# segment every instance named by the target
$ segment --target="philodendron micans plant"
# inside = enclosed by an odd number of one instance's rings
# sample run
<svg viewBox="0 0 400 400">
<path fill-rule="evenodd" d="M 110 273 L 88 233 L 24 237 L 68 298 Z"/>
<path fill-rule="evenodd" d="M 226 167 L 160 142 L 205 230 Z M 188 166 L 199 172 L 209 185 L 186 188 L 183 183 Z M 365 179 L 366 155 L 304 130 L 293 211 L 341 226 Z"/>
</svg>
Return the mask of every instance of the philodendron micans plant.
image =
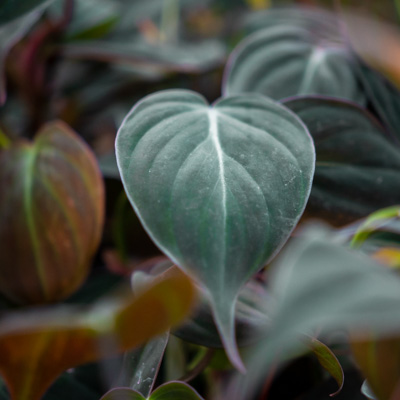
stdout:
<svg viewBox="0 0 400 400">
<path fill-rule="evenodd" d="M 210 106 L 203 97 L 196 93 L 184 90 L 169 90 L 150 95 L 137 104 L 128 115 L 120 128 L 116 142 L 117 160 L 126 192 L 145 228 L 158 246 L 179 266 L 203 285 L 208 293 L 216 324 L 231 361 L 240 369 L 244 370 L 236 345 L 234 327 L 235 304 L 239 291 L 246 281 L 272 258 L 283 245 L 296 225 L 304 209 L 310 192 L 315 162 L 314 148 L 310 135 L 301 121 L 285 107 L 261 95 L 255 94 L 226 97 Z"/>
<path fill-rule="evenodd" d="M 400 152 L 400 97 L 398 89 L 354 52 L 345 24 L 337 14 L 316 8 L 285 7 L 237 15 L 244 38 L 228 56 L 223 30 L 217 41 L 204 34 L 196 43 L 189 28 L 195 0 L 137 0 L 4 0 L 0 7 L 0 105 L 0 171 L 0 304 L 4 309 L 0 316 L 0 400 L 63 400 L 70 390 L 57 389 L 57 381 L 75 382 L 79 399 L 98 400 L 155 400 L 248 399 L 263 386 L 261 397 L 281 398 L 270 387 L 278 367 L 295 356 L 311 353 L 321 377 L 325 369 L 343 394 L 345 371 L 329 346 L 339 344 L 347 360 L 355 360 L 365 379 L 363 393 L 371 399 L 393 400 L 399 385 L 400 280 L 394 269 L 400 266 L 400 209 Z M 156 244 L 165 255 L 152 260 L 124 242 L 136 240 L 124 231 L 131 221 L 145 228 L 137 235 Z M 94 156 L 75 129 L 97 149 L 112 141 L 107 120 L 111 114 L 114 128 L 119 127 L 110 165 L 100 171 Z M 215 3 L 227 8 L 262 2 L 207 0 L 201 23 L 213 16 Z M 101 361 L 108 373 L 83 384 L 87 364 Z M 127 275 L 125 290 L 97 299 L 113 287 L 116 272 Z M 13 110 L 20 96 L 27 105 L 28 120 L 13 132 L 21 112 Z M 300 219 L 318 218 L 341 229 L 332 229 L 323 224 L 296 229 Z M 91 280 L 104 273 L 107 283 L 90 286 Z M 348 339 L 331 339 L 335 331 L 350 332 Z M 119 187 L 115 195 L 108 173 Z M 67 121 L 42 124 L 55 117 Z M 308 393 L 289 397 L 307 399 Z M 75 293 L 89 274 L 88 283 Z M 213 373 L 228 368 L 228 374 Z"/>
</svg>

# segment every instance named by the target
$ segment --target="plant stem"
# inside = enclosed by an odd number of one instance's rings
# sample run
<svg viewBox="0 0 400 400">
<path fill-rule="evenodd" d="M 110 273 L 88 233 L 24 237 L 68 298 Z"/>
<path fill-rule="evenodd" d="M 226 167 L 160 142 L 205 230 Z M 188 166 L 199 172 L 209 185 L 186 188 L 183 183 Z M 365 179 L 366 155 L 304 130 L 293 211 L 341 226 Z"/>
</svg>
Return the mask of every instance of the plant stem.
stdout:
<svg viewBox="0 0 400 400">
<path fill-rule="evenodd" d="M 189 382 L 199 375 L 208 365 L 211 361 L 215 353 L 215 349 L 209 348 L 205 353 L 198 363 L 183 376 L 178 380 L 184 382 Z"/>
</svg>

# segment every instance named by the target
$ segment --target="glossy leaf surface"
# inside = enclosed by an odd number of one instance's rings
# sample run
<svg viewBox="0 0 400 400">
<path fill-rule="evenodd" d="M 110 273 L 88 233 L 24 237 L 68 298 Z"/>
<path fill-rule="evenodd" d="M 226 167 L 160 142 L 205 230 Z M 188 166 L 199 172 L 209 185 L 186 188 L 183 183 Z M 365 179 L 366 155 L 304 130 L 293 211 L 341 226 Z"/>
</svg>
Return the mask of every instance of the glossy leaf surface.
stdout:
<svg viewBox="0 0 400 400">
<path fill-rule="evenodd" d="M 6 315 L 1 318 L 0 333 L 0 372 L 4 378 L 11 393 L 12 400 L 39 400 L 50 384 L 65 370 L 80 364 L 92 361 L 124 351 L 141 344 L 150 338 L 160 334 L 181 321 L 189 312 L 194 300 L 194 289 L 190 280 L 181 273 L 162 278 L 133 297 L 130 293 L 128 296 L 101 301 L 87 311 L 71 306 L 60 306 L 50 310 L 35 310 Z"/>
<path fill-rule="evenodd" d="M 66 297 L 76 290 L 86 277 L 90 266 L 91 257 L 97 249 L 101 237 L 104 217 L 104 191 L 102 178 L 92 151 L 68 126 L 60 122 L 46 125 L 37 135 L 34 142 L 20 141 L 0 153 L 0 291 L 13 302 L 27 304 L 53 302 Z"/>
<path fill-rule="evenodd" d="M 398 178 L 400 171 L 400 148 L 373 117 L 355 104 L 333 99 L 317 97 L 301 97 L 286 101 L 283 103 L 298 115 L 307 126 L 314 140 L 317 156 L 315 176 L 306 215 L 327 219 L 335 225 L 341 225 L 352 222 L 358 218 L 364 217 L 377 209 L 393 205 L 400 202 L 400 182 Z"/>
<path fill-rule="evenodd" d="M 190 91 L 172 90 L 157 93 L 147 97 L 137 104 L 127 116 L 118 133 L 116 144 L 117 160 L 126 192 L 145 228 L 159 247 L 179 266 L 197 278 L 209 292 L 214 316 L 223 341 L 233 362 L 240 366 L 234 336 L 234 308 L 237 295 L 243 284 L 281 248 L 300 217 L 308 197 L 314 166 L 314 149 L 309 135 L 297 118 L 285 108 L 260 95 L 240 96 L 222 99 L 210 107 L 202 96 Z"/>
<path fill-rule="evenodd" d="M 145 397 L 149 397 L 156 379 L 169 337 L 169 333 L 165 333 L 159 337 L 155 338 L 138 348 L 125 353 L 123 363 L 121 376 L 118 380 L 118 386 L 127 387 L 137 391 Z"/>
<path fill-rule="evenodd" d="M 176 381 L 173 382 L 169 382 L 158 387 L 150 396 L 146 398 L 139 394 L 139 393 L 127 388 L 117 388 L 110 391 L 100 399 L 103 400 L 179 400 L 202 400 L 202 398 L 195 390 L 185 383 Z"/>
<path fill-rule="evenodd" d="M 322 28 L 320 19 L 314 23 L 306 23 L 294 12 L 283 17 L 283 12 L 279 10 L 273 10 L 264 14 L 264 29 L 257 31 L 243 40 L 232 53 L 229 60 L 225 71 L 223 92 L 227 95 L 249 92 L 261 93 L 278 100 L 296 95 L 321 94 L 349 99 L 362 104 L 364 100 L 364 95 L 358 81 L 356 70 L 355 60 L 343 43 L 339 35 L 329 29 Z M 320 18 L 317 12 L 314 18 Z"/>
<path fill-rule="evenodd" d="M 275 266 L 271 282 L 271 289 L 275 298 L 275 306 L 271 313 L 271 325 L 269 335 L 257 349 L 252 360 L 249 364 L 247 379 L 243 377 L 237 380 L 227 393 L 227 398 L 234 393 L 236 399 L 249 398 L 256 376 L 261 377 L 266 368 L 276 361 L 278 355 L 280 360 L 286 354 L 291 354 L 299 350 L 298 336 L 302 332 L 311 332 L 315 329 L 341 329 L 350 330 L 357 340 L 365 340 L 371 330 L 380 338 L 392 335 L 400 329 L 400 314 L 398 305 L 400 301 L 400 277 L 392 271 L 378 264 L 365 255 L 349 250 L 342 245 L 334 234 L 319 228 L 306 234 L 291 245 Z"/>
</svg>

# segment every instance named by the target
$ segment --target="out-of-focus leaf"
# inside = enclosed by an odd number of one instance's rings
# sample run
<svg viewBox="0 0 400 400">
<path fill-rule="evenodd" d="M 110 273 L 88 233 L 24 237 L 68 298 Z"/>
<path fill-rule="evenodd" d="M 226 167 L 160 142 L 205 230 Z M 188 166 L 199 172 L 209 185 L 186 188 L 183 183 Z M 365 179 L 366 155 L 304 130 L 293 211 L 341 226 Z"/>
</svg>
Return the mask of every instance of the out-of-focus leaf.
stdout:
<svg viewBox="0 0 400 400">
<path fill-rule="evenodd" d="M 40 130 L 33 143 L 22 140 L 15 143 L 0 154 L 0 291 L 13 302 L 27 304 L 53 302 L 67 297 L 81 285 L 88 273 L 92 256 L 97 249 L 101 238 L 104 215 L 104 190 L 102 178 L 92 151 L 69 127 L 59 121 L 47 125 Z"/>
<path fill-rule="evenodd" d="M 377 114 L 384 125 L 396 139 L 400 142 L 400 91 L 379 73 L 363 63 L 359 62 L 359 75 L 366 92 L 368 100 L 371 102 Z"/>
<path fill-rule="evenodd" d="M 400 203 L 400 182 L 398 178 L 400 171 L 400 147 L 388 135 L 380 124 L 368 113 L 356 105 L 340 100 L 310 96 L 291 99 L 283 103 L 301 118 L 308 128 L 314 140 L 317 155 L 315 175 L 306 214 L 313 217 L 324 218 L 336 225 L 343 225 L 354 221 L 359 218 L 364 217 L 378 209 Z"/>
<path fill-rule="evenodd" d="M 129 199 L 147 231 L 155 242 L 173 262 L 194 276 L 205 287 L 211 303 L 213 314 L 225 348 L 234 364 L 243 369 L 237 349 L 234 328 L 234 313 L 237 296 L 242 285 L 282 247 L 302 214 L 309 194 L 314 167 L 314 148 L 308 132 L 297 118 L 284 107 L 260 95 L 235 96 L 219 100 L 210 107 L 202 96 L 190 91 L 170 90 L 147 96 L 132 109 L 119 130 L 116 142 L 117 159 L 123 183 Z"/>
<path fill-rule="evenodd" d="M 362 394 L 366 396 L 368 399 L 373 400 L 377 400 L 376 396 L 375 395 L 372 391 L 367 381 L 365 380 L 362 385 L 361 390 Z"/>
<path fill-rule="evenodd" d="M 307 345 L 311 350 L 317 358 L 321 366 L 334 378 L 337 383 L 339 387 L 337 391 L 330 396 L 334 396 L 338 394 L 343 389 L 344 382 L 344 373 L 341 365 L 334 353 L 325 344 L 314 338 L 310 338 L 310 340 L 306 342 Z"/>
<path fill-rule="evenodd" d="M 163 363 L 163 375 L 165 381 L 172 381 L 180 378 L 185 375 L 187 368 L 186 366 L 187 360 L 183 341 L 176 337 L 171 336 L 166 349 L 165 356 Z"/>
<path fill-rule="evenodd" d="M 375 339 L 372 333 L 369 340 L 359 341 L 353 341 L 352 346 L 353 355 L 363 374 L 367 379 L 370 392 L 375 394 L 374 399 L 387 400 L 391 400 L 400 381 L 400 338 L 379 339 Z"/>
<path fill-rule="evenodd" d="M 400 31 L 396 26 L 357 12 L 351 12 L 343 13 L 343 19 L 346 24 L 346 32 L 356 53 L 373 68 L 380 71 L 385 75 L 400 89 Z"/>
<path fill-rule="evenodd" d="M 116 159 L 115 152 L 113 152 L 99 158 L 98 160 L 100 169 L 102 173 L 105 178 L 120 179 L 120 175 Z"/>
<path fill-rule="evenodd" d="M 297 238 L 275 265 L 271 279 L 271 289 L 275 297 L 274 308 L 270 307 L 271 324 L 268 337 L 257 347 L 249 364 L 247 378 L 243 377 L 235 380 L 227 394 L 227 399 L 234 394 L 236 400 L 249 398 L 256 377 L 261 378 L 267 366 L 286 355 L 299 350 L 298 334 L 322 328 L 327 330 L 338 329 L 350 330 L 355 340 L 364 340 L 372 330 L 378 337 L 388 337 L 400 331 L 400 278 L 391 270 L 381 266 L 363 254 L 349 250 L 337 241 L 336 236 L 321 228 L 310 231 Z"/>
<path fill-rule="evenodd" d="M 154 72 L 162 72 L 166 73 L 171 72 L 198 73 L 210 69 L 222 64 L 225 58 L 225 48 L 219 41 L 211 40 L 196 44 L 186 43 L 172 44 L 166 43 L 152 44 L 139 39 L 133 39 L 129 42 L 119 41 L 99 41 L 81 42 L 73 44 L 66 44 L 63 48 L 63 53 L 66 57 L 70 57 L 76 59 L 95 60 L 115 64 L 123 64 L 144 67 Z"/>
<path fill-rule="evenodd" d="M 143 343 L 152 337 L 160 334 L 181 321 L 191 309 L 194 299 L 194 289 L 190 280 L 180 272 L 176 271 L 169 275 L 165 275 L 132 297 L 132 295 L 101 301 L 86 311 L 74 306 L 61 306 L 46 310 L 35 310 L 3 315 L 0 326 L 0 371 L 10 391 L 12 400 L 39 400 L 48 387 L 63 371 L 74 366 L 125 351 Z"/>
<path fill-rule="evenodd" d="M 341 37 L 339 21 L 333 13 L 323 8 L 294 6 L 273 7 L 264 11 L 251 12 L 244 16 L 243 21 L 243 26 L 246 33 L 252 33 L 274 25 L 296 25 L 308 31 L 313 32 L 320 37 L 324 39 L 342 41 Z"/>
<path fill-rule="evenodd" d="M 169 382 L 158 387 L 150 396 L 146 398 L 140 395 L 139 393 L 127 388 L 117 388 L 110 391 L 103 396 L 100 400 L 203 400 L 203 398 L 191 387 L 185 383 L 176 381 L 172 382 Z"/>
<path fill-rule="evenodd" d="M 235 325 L 236 339 L 239 346 L 245 346 L 253 343 L 268 334 L 268 327 L 269 323 L 264 304 L 268 304 L 268 293 L 266 290 L 265 285 L 255 280 L 250 280 L 240 291 L 236 305 L 235 314 Z M 184 322 L 173 334 L 188 342 L 197 344 L 202 346 L 218 348 L 222 347 L 222 343 L 213 319 L 210 305 L 204 296 L 201 302 L 197 307 L 192 317 Z"/>
<path fill-rule="evenodd" d="M 266 18 L 263 22 L 264 28 L 245 38 L 237 47 L 230 56 L 225 72 L 223 86 L 223 94 L 230 95 L 246 92 L 261 93 L 278 100 L 290 96 L 316 94 L 333 96 L 349 99 L 364 104 L 364 95 L 358 81 L 356 63 L 354 58 L 337 33 L 330 35 L 321 24 L 321 17 L 319 12 L 312 14 L 306 14 L 307 18 L 302 19 L 302 11 L 297 9 L 290 11 L 285 18 L 283 10 L 270 10 L 263 14 Z M 318 18 L 318 22 L 312 22 Z"/>
<path fill-rule="evenodd" d="M 29 30 L 40 17 L 44 8 L 39 6 L 39 8 L 21 17 L 6 24 L 0 24 L 0 105 L 1 107 L 6 100 L 6 85 L 4 73 L 4 65 L 8 54 L 10 50 Z M 4 0 L 9 3 L 14 3 L 10 0 Z M 1 20 L 1 5 L 0 7 L 0 22 Z"/>
<path fill-rule="evenodd" d="M 52 0 L 2 0 L 0 7 L 0 26 L 6 23 L 8 23 L 36 9 L 40 8 L 40 6 L 46 6 L 52 2 Z M 21 19 L 19 23 L 21 24 L 23 20 Z"/>
<path fill-rule="evenodd" d="M 151 340 L 139 348 L 126 352 L 124 357 L 121 376 L 118 380 L 118 386 L 125 387 L 129 387 L 134 390 L 135 390 L 145 397 L 149 396 L 153 388 L 168 341 L 169 337 L 169 333 L 164 333 L 163 335 Z"/>
<path fill-rule="evenodd" d="M 376 212 L 369 216 L 360 226 L 356 232 L 350 244 L 354 247 L 358 247 L 362 245 L 368 237 L 379 229 L 383 228 L 388 225 L 393 221 L 400 220 L 400 206 L 393 206 Z M 400 234 L 400 224 L 399 226 L 399 236 Z"/>
<path fill-rule="evenodd" d="M 68 40 L 96 39 L 106 35 L 117 23 L 121 9 L 117 1 L 103 0 L 74 0 L 73 16 L 67 28 L 66 34 Z M 49 11 L 60 18 L 64 10 L 64 1 L 57 1 L 50 7 Z"/>
<path fill-rule="evenodd" d="M 71 398 L 75 399 L 84 400 L 99 400 L 99 394 L 92 390 L 88 387 L 74 378 L 73 374 L 66 372 L 59 377 L 49 389 L 43 397 L 43 400 L 71 400 Z"/>
</svg>

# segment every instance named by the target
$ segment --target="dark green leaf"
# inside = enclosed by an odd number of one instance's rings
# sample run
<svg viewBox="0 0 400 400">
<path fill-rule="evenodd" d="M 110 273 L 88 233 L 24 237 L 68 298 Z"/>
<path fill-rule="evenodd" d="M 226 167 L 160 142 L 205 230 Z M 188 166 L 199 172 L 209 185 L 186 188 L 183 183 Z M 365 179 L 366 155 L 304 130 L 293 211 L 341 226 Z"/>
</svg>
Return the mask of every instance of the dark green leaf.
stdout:
<svg viewBox="0 0 400 400">
<path fill-rule="evenodd" d="M 185 383 L 176 381 L 174 382 L 169 382 L 158 387 L 149 397 L 145 398 L 139 394 L 139 393 L 127 388 L 117 388 L 110 391 L 103 396 L 100 400 L 203 400 L 202 398 L 195 390 Z"/>
<path fill-rule="evenodd" d="M 360 61 L 359 64 L 359 73 L 368 98 L 371 102 L 377 114 L 385 126 L 400 143 L 400 94 L 399 90 L 378 72 L 369 67 Z"/>
<path fill-rule="evenodd" d="M 0 25 L 10 22 L 15 19 L 43 5 L 47 5 L 47 4 L 51 3 L 51 0 L 2 0 L 0 7 Z"/>
<path fill-rule="evenodd" d="M 240 359 L 237 353 L 234 330 L 234 313 L 236 298 L 241 286 L 282 247 L 301 215 L 308 197 L 314 166 L 314 154 L 313 145 L 307 131 L 297 118 L 285 108 L 260 95 L 237 96 L 220 100 L 210 107 L 203 97 L 193 92 L 181 90 L 158 92 L 145 98 L 134 107 L 120 128 L 116 143 L 117 159 L 125 189 L 132 204 L 153 240 L 175 263 L 194 276 L 204 285 L 209 294 L 215 320 L 225 346 L 233 362 L 240 367 Z"/>
<path fill-rule="evenodd" d="M 166 333 L 161 336 L 151 340 L 139 348 L 126 352 L 124 356 L 122 371 L 120 378 L 118 380 L 118 386 L 130 387 L 132 389 L 140 393 L 145 397 L 149 397 L 155 382 L 169 337 L 169 333 Z"/>
<path fill-rule="evenodd" d="M 289 96 L 315 94 L 327 95 L 349 99 L 359 103 L 364 103 L 364 95 L 358 81 L 356 64 L 353 56 L 336 32 L 330 35 L 331 31 L 321 27 L 321 18 L 318 12 L 304 21 L 293 12 L 283 17 L 284 11 L 280 10 L 272 10 L 265 14 L 264 29 L 257 31 L 243 40 L 237 47 L 231 55 L 225 71 L 223 92 L 227 95 L 249 92 L 261 93 L 278 100 Z M 315 19 L 319 20 L 311 23 Z"/>
<path fill-rule="evenodd" d="M 317 156 L 315 175 L 309 203 L 306 212 L 311 216 L 328 219 L 331 223 L 339 225 L 351 222 L 358 218 L 364 217 L 377 209 L 400 203 L 400 147 L 390 137 L 379 123 L 369 114 L 355 104 L 333 99 L 317 97 L 300 97 L 283 102 L 284 104 L 299 116 L 307 126 L 314 140 Z"/>
</svg>

